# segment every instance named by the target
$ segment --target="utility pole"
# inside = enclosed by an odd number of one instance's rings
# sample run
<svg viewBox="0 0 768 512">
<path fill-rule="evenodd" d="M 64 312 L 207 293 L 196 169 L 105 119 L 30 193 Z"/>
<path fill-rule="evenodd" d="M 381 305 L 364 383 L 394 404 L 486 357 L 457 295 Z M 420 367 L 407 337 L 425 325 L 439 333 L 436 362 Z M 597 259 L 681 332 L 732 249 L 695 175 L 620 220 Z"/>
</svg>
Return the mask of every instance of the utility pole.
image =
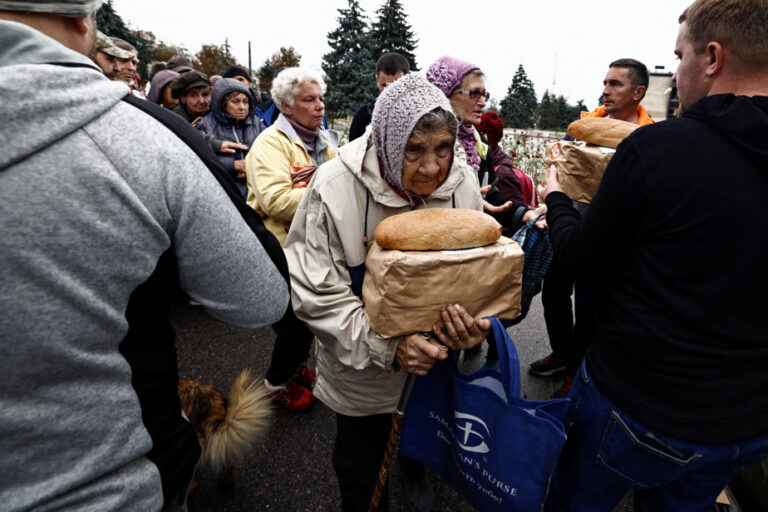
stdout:
<svg viewBox="0 0 768 512">
<path fill-rule="evenodd" d="M 248 64 L 249 76 L 253 77 L 252 66 L 252 57 L 251 42 L 249 39 L 248 44 Z"/>
</svg>

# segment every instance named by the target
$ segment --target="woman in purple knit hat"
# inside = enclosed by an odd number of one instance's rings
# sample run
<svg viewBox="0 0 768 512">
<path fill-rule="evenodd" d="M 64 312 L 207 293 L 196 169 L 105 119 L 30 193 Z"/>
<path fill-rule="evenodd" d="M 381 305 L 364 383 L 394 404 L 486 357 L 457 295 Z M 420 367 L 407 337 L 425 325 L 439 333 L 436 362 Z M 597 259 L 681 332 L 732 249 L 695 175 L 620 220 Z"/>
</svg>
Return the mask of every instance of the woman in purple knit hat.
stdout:
<svg viewBox="0 0 768 512">
<path fill-rule="evenodd" d="M 486 88 L 485 75 L 478 66 L 453 57 L 443 56 L 436 60 L 427 70 L 426 78 L 446 95 L 450 101 L 453 110 L 460 122 L 458 140 L 468 163 L 477 172 L 481 186 L 486 181 L 492 183 L 496 170 L 502 166 L 513 167 L 513 163 L 497 143 L 489 145 L 483 141 L 477 128 L 481 123 L 481 117 L 490 96 Z M 511 208 L 486 208 L 486 212 L 494 214 L 503 225 L 513 231 L 524 223 L 536 218 L 540 213 L 530 208 L 523 197 L 522 191 L 518 182 L 517 187 L 508 187 L 509 195 L 504 199 L 512 202 Z"/>
</svg>

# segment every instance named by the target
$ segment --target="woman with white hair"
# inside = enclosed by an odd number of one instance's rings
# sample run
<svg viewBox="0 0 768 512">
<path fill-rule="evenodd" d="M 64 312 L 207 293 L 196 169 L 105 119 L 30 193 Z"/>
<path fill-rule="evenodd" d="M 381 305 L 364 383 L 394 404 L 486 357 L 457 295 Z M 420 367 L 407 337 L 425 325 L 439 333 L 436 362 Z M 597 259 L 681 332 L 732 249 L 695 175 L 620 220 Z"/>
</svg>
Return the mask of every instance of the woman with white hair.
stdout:
<svg viewBox="0 0 768 512">
<path fill-rule="evenodd" d="M 328 130 L 321 129 L 325 112 L 324 97 L 326 89 L 325 83 L 319 74 L 305 68 L 295 67 L 282 70 L 273 81 L 271 95 L 281 113 L 275 122 L 257 138 L 246 159 L 246 169 L 248 189 L 247 203 L 264 217 L 265 225 L 282 243 L 287 235 L 293 216 L 304 193 L 307 184 L 317 166 L 335 157 L 337 143 Z"/>
<path fill-rule="evenodd" d="M 281 113 L 275 122 L 256 138 L 246 158 L 247 204 L 260 213 L 267 228 L 283 243 L 286 237 L 294 215 L 316 168 L 336 156 L 336 140 L 329 131 L 321 129 L 325 110 L 323 99 L 327 87 L 319 74 L 304 68 L 286 68 L 274 79 L 271 94 Z M 292 311 L 288 311 L 283 319 L 273 326 L 277 335 L 270 367 L 266 373 L 265 385 L 271 391 L 276 402 L 292 411 L 307 410 L 314 402 L 311 390 L 315 380 L 315 371 L 304 366 L 314 337 L 305 325 L 296 319 Z"/>
</svg>

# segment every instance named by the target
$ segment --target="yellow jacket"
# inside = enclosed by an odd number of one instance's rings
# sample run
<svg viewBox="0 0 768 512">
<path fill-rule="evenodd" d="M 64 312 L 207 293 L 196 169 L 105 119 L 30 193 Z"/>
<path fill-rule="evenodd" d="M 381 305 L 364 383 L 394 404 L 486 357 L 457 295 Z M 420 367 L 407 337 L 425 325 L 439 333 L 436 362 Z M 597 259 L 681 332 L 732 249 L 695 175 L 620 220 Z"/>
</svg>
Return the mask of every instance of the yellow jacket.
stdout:
<svg viewBox="0 0 768 512">
<path fill-rule="evenodd" d="M 325 147 L 318 162 L 314 161 L 298 135 L 285 117 L 281 114 L 274 124 L 261 133 L 254 142 L 246 158 L 247 204 L 258 212 L 264 220 L 265 226 L 283 243 L 287 235 L 291 222 L 307 188 L 297 188 L 292 181 L 292 170 L 306 166 L 318 166 L 336 156 L 336 144 L 329 132 L 321 131 L 320 136 Z"/>
</svg>

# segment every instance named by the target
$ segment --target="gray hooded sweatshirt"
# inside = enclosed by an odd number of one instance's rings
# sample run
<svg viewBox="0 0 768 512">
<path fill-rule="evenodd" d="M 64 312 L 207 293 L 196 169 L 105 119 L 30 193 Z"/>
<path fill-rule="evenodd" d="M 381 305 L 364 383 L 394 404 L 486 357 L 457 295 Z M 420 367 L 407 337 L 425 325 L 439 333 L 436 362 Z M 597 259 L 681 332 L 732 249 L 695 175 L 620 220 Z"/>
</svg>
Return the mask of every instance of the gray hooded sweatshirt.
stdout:
<svg viewBox="0 0 768 512">
<path fill-rule="evenodd" d="M 163 504 L 159 470 L 145 457 L 153 443 L 142 421 L 142 409 L 131 381 L 132 369 L 117 348 L 129 328 L 125 314 L 130 294 L 153 274 L 161 255 L 172 249 L 182 289 L 220 319 L 243 326 L 261 326 L 280 319 L 288 303 L 287 285 L 212 174 L 187 146 L 156 120 L 120 100 L 130 92 L 125 85 L 107 80 L 91 61 L 21 23 L 0 22 L 0 196 L 0 365 L 0 509 L 7 511 L 34 510 L 102 511 L 113 510 L 159 510 Z"/>
</svg>

